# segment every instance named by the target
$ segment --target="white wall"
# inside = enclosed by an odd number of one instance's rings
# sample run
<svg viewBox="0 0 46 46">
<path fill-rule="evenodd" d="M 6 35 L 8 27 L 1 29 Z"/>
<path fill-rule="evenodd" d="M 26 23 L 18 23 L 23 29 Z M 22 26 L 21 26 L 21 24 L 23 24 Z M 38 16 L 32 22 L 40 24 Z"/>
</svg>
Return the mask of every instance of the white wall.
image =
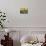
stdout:
<svg viewBox="0 0 46 46">
<path fill-rule="evenodd" d="M 46 0 L 0 0 L 0 9 L 3 11 L 5 11 L 8 19 L 8 21 L 6 25 L 8 27 L 46 27 Z M 27 7 L 29 9 L 29 13 L 25 15 L 23 14 L 24 15 L 20 14 L 20 11 L 19 11 L 21 7 Z"/>
</svg>

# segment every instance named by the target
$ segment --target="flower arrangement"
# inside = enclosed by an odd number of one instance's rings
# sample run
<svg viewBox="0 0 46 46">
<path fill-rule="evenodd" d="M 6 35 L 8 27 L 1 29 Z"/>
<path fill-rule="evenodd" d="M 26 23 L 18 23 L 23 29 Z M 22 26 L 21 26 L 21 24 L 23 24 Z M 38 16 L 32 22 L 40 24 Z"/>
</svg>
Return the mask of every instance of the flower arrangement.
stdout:
<svg viewBox="0 0 46 46">
<path fill-rule="evenodd" d="M 4 12 L 0 11 L 0 27 L 3 28 L 4 27 L 4 23 L 6 19 L 6 16 Z"/>
</svg>

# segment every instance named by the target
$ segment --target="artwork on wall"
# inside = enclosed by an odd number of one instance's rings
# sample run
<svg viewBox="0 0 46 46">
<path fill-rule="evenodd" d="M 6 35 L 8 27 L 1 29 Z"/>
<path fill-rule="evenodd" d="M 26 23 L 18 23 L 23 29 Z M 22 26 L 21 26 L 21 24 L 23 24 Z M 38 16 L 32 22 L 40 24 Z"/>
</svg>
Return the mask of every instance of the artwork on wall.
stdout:
<svg viewBox="0 0 46 46">
<path fill-rule="evenodd" d="M 28 8 L 20 8 L 20 14 L 28 14 Z"/>
</svg>

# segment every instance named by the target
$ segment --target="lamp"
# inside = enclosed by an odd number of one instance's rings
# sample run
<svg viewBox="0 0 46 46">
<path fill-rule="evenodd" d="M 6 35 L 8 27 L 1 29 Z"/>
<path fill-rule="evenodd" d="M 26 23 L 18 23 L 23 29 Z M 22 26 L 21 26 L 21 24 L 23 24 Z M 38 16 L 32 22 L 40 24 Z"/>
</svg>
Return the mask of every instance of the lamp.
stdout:
<svg viewBox="0 0 46 46">
<path fill-rule="evenodd" d="M 4 30 L 6 31 L 4 32 L 9 33 L 9 30 L 7 29 Z"/>
<path fill-rule="evenodd" d="M 5 31 L 7 34 L 8 37 L 9 35 L 9 29 L 5 29 Z"/>
</svg>

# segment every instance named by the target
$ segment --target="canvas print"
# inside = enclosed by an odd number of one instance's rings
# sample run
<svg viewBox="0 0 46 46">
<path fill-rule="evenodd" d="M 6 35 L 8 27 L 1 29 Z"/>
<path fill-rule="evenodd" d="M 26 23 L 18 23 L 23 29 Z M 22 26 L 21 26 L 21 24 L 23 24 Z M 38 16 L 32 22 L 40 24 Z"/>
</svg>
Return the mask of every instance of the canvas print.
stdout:
<svg viewBox="0 0 46 46">
<path fill-rule="evenodd" d="M 20 14 L 28 14 L 28 8 L 20 8 Z"/>
</svg>

